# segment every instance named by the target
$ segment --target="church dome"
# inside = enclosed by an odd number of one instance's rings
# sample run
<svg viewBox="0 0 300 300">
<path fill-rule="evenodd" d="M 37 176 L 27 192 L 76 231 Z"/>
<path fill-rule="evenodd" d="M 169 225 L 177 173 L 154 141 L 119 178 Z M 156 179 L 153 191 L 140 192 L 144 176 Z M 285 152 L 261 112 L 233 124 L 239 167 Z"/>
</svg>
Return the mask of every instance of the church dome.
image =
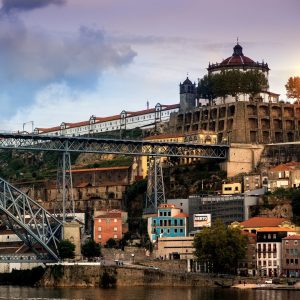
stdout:
<svg viewBox="0 0 300 300">
<path fill-rule="evenodd" d="M 209 64 L 208 71 L 227 70 L 238 68 L 239 68 L 248 69 L 246 68 L 255 69 L 259 69 L 265 71 L 269 71 L 268 64 L 264 63 L 259 63 L 244 55 L 242 46 L 237 43 L 234 47 L 233 50 L 233 54 L 229 57 L 224 60 L 220 63 L 213 64 Z"/>
</svg>

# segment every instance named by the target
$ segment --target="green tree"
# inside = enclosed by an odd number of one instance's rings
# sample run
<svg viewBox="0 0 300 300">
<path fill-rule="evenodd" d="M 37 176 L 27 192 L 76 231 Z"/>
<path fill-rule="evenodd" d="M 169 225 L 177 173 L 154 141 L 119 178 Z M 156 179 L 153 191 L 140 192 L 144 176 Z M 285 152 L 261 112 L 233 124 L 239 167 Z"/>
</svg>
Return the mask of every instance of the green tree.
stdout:
<svg viewBox="0 0 300 300">
<path fill-rule="evenodd" d="M 81 252 L 83 256 L 87 257 L 89 259 L 93 257 L 99 257 L 101 254 L 101 245 L 93 240 L 92 239 L 88 239 L 82 246 Z"/>
<path fill-rule="evenodd" d="M 252 70 L 244 72 L 237 70 L 232 70 L 228 71 L 223 71 L 219 73 L 206 75 L 199 81 L 198 86 L 198 97 L 211 100 L 220 97 L 224 99 L 229 95 L 236 97 L 240 94 L 250 94 L 254 98 L 256 94 L 262 91 L 267 89 L 268 85 L 268 81 L 264 74 L 258 71 L 252 71 Z"/>
<path fill-rule="evenodd" d="M 218 221 L 213 224 L 211 228 L 206 228 L 195 236 L 194 241 L 195 255 L 200 262 L 207 263 L 211 271 L 215 273 L 235 273 L 238 261 L 238 260 L 243 259 L 246 253 L 246 247 L 247 243 L 246 238 L 242 235 L 238 229 L 233 229 L 226 226 L 220 221 Z"/>
<path fill-rule="evenodd" d="M 287 84 L 285 86 L 287 93 L 287 97 L 290 98 L 296 99 L 298 103 L 300 100 L 300 77 L 290 77 L 288 80 Z"/>
<path fill-rule="evenodd" d="M 214 93 L 213 86 L 213 79 L 211 75 L 206 75 L 200 80 L 199 81 L 197 89 L 198 97 L 201 98 L 210 100 L 210 101 L 217 97 L 216 96 Z"/>
<path fill-rule="evenodd" d="M 71 242 L 68 240 L 62 240 L 58 243 L 58 247 L 59 257 L 62 259 L 66 259 L 68 258 L 73 259 L 75 256 L 75 245 Z"/>
<path fill-rule="evenodd" d="M 106 245 L 107 248 L 115 248 L 117 245 L 117 243 L 115 239 L 111 238 L 107 240 Z"/>
</svg>

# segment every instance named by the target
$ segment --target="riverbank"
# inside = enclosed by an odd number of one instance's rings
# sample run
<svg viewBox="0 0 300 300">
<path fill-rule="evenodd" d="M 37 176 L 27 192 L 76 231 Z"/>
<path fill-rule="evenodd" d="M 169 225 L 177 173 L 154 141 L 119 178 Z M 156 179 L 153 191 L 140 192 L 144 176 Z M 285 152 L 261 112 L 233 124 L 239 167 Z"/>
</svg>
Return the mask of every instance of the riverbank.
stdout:
<svg viewBox="0 0 300 300">
<path fill-rule="evenodd" d="M 212 278 L 208 276 L 199 274 L 182 272 L 169 272 L 154 268 L 141 266 L 104 266 L 95 264 L 93 265 L 53 265 L 47 267 L 43 276 L 38 283 L 39 286 L 46 287 L 91 287 L 112 286 L 120 287 L 127 286 L 149 286 L 164 287 L 168 286 L 181 287 L 215 287 L 219 284 L 226 286 L 231 285 L 234 283 L 233 279 L 220 279 Z"/>
</svg>

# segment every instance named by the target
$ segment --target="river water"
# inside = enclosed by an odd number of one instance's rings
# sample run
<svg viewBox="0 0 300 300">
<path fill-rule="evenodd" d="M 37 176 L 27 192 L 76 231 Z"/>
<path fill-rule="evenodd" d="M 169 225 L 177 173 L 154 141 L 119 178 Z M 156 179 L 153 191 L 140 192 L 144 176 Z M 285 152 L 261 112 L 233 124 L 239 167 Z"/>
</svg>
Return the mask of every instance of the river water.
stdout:
<svg viewBox="0 0 300 300">
<path fill-rule="evenodd" d="M 300 291 L 294 291 L 248 290 L 225 289 L 215 288 L 174 288 L 170 287 L 164 288 L 142 287 L 131 287 L 111 289 L 89 288 L 84 289 L 72 288 L 36 288 L 4 286 L 0 286 L 0 299 L 12 299 L 17 300 L 21 299 L 40 300 L 44 299 L 50 300 L 54 299 L 73 300 L 93 300 L 97 299 L 106 300 L 139 300 L 143 299 L 168 300 L 237 300 L 300 300 Z"/>
</svg>

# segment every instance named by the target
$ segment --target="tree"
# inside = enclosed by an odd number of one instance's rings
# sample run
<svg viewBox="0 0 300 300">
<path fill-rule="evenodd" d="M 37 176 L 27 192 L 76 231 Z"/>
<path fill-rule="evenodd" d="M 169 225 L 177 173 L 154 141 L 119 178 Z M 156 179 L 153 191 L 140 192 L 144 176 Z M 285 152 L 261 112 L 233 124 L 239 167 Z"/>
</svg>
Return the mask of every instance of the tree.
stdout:
<svg viewBox="0 0 300 300">
<path fill-rule="evenodd" d="M 211 228 L 206 228 L 195 236 L 194 241 L 195 255 L 200 262 L 207 263 L 211 271 L 215 273 L 235 273 L 238 261 L 238 260 L 243 259 L 246 253 L 247 240 L 240 232 L 240 230 L 227 227 L 220 221 L 218 221 L 213 224 Z"/>
<path fill-rule="evenodd" d="M 83 256 L 87 257 L 89 259 L 93 257 L 99 257 L 101 254 L 101 245 L 97 243 L 93 240 L 91 239 L 89 239 L 83 244 L 81 252 Z"/>
<path fill-rule="evenodd" d="M 107 248 L 115 248 L 117 245 L 117 243 L 115 239 L 111 238 L 107 240 L 106 245 Z"/>
<path fill-rule="evenodd" d="M 287 93 L 287 97 L 290 98 L 296 99 L 299 103 L 300 99 L 300 77 L 290 77 L 288 80 L 287 84 L 285 85 Z"/>
<path fill-rule="evenodd" d="M 62 240 L 58 243 L 58 247 L 59 257 L 62 259 L 66 259 L 68 258 L 73 259 L 75 256 L 75 245 L 71 242 L 68 240 Z"/>
<path fill-rule="evenodd" d="M 236 97 L 240 94 L 249 94 L 253 97 L 260 92 L 267 89 L 268 85 L 268 81 L 264 74 L 256 70 L 252 70 L 244 72 L 237 70 L 231 70 L 227 71 L 223 71 L 219 73 L 206 75 L 199 81 L 198 86 L 198 97 L 211 100 L 221 96 L 224 99 L 229 95 Z"/>
</svg>

